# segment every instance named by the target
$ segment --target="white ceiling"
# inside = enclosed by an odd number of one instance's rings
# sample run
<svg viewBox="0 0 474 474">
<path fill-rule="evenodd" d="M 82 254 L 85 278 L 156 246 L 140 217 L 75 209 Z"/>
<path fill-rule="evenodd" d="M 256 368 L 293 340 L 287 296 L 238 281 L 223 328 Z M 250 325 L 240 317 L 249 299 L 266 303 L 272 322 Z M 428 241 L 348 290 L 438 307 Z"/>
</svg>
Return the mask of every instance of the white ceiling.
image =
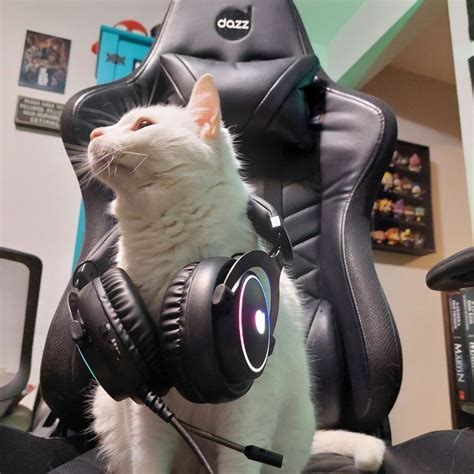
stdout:
<svg viewBox="0 0 474 474">
<path fill-rule="evenodd" d="M 393 67 L 454 85 L 455 78 L 448 12 L 447 5 L 444 1 L 444 6 L 437 17 L 430 25 L 423 29 L 416 36 L 395 58 L 390 64 Z"/>
</svg>

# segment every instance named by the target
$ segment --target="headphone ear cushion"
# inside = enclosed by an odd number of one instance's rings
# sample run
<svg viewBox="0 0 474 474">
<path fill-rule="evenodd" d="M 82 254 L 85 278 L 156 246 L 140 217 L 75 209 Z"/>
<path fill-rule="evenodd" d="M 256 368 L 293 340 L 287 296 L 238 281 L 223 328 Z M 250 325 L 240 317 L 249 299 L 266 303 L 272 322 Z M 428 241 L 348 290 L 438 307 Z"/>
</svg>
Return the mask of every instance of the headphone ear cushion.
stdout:
<svg viewBox="0 0 474 474">
<path fill-rule="evenodd" d="M 195 390 L 186 370 L 186 365 L 184 361 L 184 347 L 186 343 L 185 330 L 186 330 L 183 319 L 183 308 L 186 306 L 187 296 L 193 273 L 199 263 L 195 262 L 186 266 L 178 272 L 168 286 L 163 299 L 159 322 L 158 331 L 164 364 L 168 372 L 172 378 L 173 383 L 181 392 L 185 392 L 189 397 L 200 401 L 201 397 Z"/>
<path fill-rule="evenodd" d="M 110 304 L 117 316 L 119 321 L 111 321 L 114 325 L 116 330 L 122 326 L 122 331 L 117 331 L 128 351 L 138 365 L 143 365 L 143 360 L 147 371 L 151 373 L 151 380 L 157 382 L 159 386 L 166 385 L 166 382 L 161 362 L 159 342 L 155 328 L 144 302 L 132 281 L 125 271 L 120 268 L 111 268 L 100 277 L 100 281 Z"/>
<path fill-rule="evenodd" d="M 160 317 L 158 335 L 160 342 L 163 363 L 173 384 L 186 399 L 194 403 L 216 403 L 233 400 L 244 394 L 250 387 L 249 383 L 229 385 L 221 369 L 214 340 L 212 298 L 215 288 L 223 279 L 234 260 L 223 257 L 214 257 L 184 267 L 170 283 L 164 297 Z"/>
</svg>

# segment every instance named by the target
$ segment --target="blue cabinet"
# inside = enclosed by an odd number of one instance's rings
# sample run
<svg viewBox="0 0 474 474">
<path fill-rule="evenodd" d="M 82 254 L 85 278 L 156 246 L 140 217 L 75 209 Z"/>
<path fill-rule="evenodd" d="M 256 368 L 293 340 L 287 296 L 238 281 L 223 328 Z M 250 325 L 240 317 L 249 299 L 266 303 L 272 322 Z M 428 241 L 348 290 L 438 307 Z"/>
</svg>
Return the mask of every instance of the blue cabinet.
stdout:
<svg viewBox="0 0 474 474">
<path fill-rule="evenodd" d="M 120 79 L 130 74 L 144 60 L 151 48 L 154 38 L 133 33 L 103 25 L 100 30 L 99 50 L 98 51 L 96 69 L 96 76 L 97 84 L 103 84 Z M 77 265 L 85 231 L 85 213 L 83 203 L 81 202 L 80 212 L 73 264 L 73 268 Z"/>
<path fill-rule="evenodd" d="M 144 59 L 147 55 L 153 43 L 153 38 L 137 34 L 106 26 L 102 26 L 100 32 L 100 37 L 96 71 L 97 84 L 102 84 L 123 78 L 132 72 Z"/>
</svg>

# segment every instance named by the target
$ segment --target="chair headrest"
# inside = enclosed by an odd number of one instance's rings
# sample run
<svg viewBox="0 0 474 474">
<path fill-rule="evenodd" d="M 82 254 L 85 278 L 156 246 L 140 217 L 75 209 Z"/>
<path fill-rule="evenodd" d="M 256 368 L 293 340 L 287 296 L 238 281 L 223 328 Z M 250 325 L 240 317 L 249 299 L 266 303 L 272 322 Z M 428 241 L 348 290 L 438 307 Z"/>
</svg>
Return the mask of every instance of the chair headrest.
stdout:
<svg viewBox="0 0 474 474">
<path fill-rule="evenodd" d="M 160 36 L 148 61 L 156 63 L 156 55 L 160 54 L 163 71 L 171 77 L 184 102 L 188 100 L 195 80 L 205 73 L 212 73 L 220 92 L 224 122 L 246 142 L 257 136 L 259 141 L 279 146 L 283 144 L 310 149 L 314 141 L 308 122 L 309 112 L 303 89 L 311 83 L 320 66 L 318 60 L 314 54 L 298 13 L 292 0 L 172 0 Z"/>
<path fill-rule="evenodd" d="M 195 81 L 203 74 L 209 73 L 213 75 L 221 97 L 222 113 L 225 122 L 239 137 L 256 138 L 274 143 L 291 145 L 300 148 L 310 148 L 315 141 L 310 126 L 310 112 L 304 89 L 312 83 L 319 66 L 317 59 L 314 55 L 235 63 L 223 62 L 169 53 L 161 56 L 161 66 L 171 77 L 174 85 L 184 102 L 188 101 Z"/>
<path fill-rule="evenodd" d="M 314 135 L 310 124 L 311 106 L 305 93 L 320 68 L 319 61 L 313 53 L 298 13 L 292 0 L 172 0 L 161 33 L 144 63 L 128 77 L 104 86 L 89 89 L 75 96 L 67 103 L 62 119 L 62 133 L 65 143 L 87 145 L 92 126 L 107 125 L 107 118 L 97 119 L 97 109 L 103 114 L 119 116 L 132 107 L 157 102 L 184 105 L 189 99 L 194 82 L 205 73 L 212 73 L 220 93 L 224 122 L 236 134 L 243 145 L 241 149 L 249 162 L 274 162 L 283 145 L 302 150 L 314 148 Z M 258 147 L 267 151 L 265 159 Z"/>
<path fill-rule="evenodd" d="M 237 63 L 258 60 L 273 59 L 304 55 L 313 53 L 300 19 L 292 0 L 228 0 L 228 2 L 195 0 L 173 0 L 168 11 L 159 40 L 161 53 L 172 52 L 177 54 Z"/>
</svg>

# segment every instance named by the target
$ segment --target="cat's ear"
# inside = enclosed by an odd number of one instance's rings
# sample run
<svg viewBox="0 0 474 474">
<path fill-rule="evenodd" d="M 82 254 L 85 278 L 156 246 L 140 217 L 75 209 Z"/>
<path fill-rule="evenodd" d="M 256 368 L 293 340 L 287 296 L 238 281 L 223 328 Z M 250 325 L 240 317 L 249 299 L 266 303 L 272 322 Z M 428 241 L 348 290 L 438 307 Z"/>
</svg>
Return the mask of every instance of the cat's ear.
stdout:
<svg viewBox="0 0 474 474">
<path fill-rule="evenodd" d="M 219 94 L 212 76 L 209 73 L 200 77 L 194 85 L 188 105 L 187 109 L 191 114 L 194 120 L 201 129 L 201 136 L 205 139 L 213 139 L 217 137 L 219 133 L 221 124 L 221 120 L 220 101 Z"/>
</svg>

